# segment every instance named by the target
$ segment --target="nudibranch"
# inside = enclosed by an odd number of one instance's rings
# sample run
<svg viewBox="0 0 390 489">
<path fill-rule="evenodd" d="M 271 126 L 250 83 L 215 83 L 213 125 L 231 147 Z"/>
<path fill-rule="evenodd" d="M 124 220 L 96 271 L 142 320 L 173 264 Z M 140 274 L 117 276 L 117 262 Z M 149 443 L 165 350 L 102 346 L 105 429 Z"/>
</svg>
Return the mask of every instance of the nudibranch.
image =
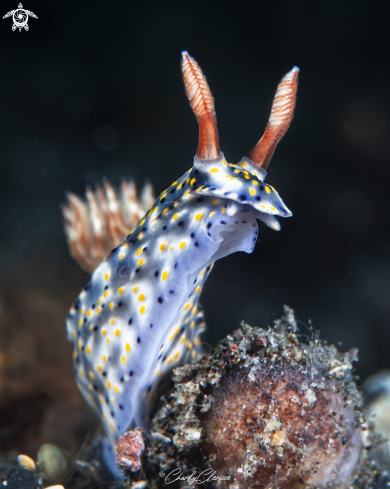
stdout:
<svg viewBox="0 0 390 489">
<path fill-rule="evenodd" d="M 288 128 L 293 117 L 297 88 L 298 68 L 294 67 L 280 82 L 273 103 L 269 120 L 264 135 L 252 151 L 237 164 L 229 164 L 220 150 L 213 96 L 198 64 L 187 52 L 183 52 L 181 67 L 187 96 L 199 123 L 199 144 L 192 168 L 161 193 L 150 209 L 119 245 L 115 247 L 93 272 L 90 281 L 84 288 L 70 310 L 67 322 L 68 339 L 74 344 L 74 369 L 78 386 L 89 404 L 98 412 L 113 448 L 122 433 L 135 426 L 147 429 L 150 415 L 158 395 L 158 387 L 174 368 L 184 363 L 198 360 L 202 354 L 200 335 L 205 328 L 202 308 L 198 302 L 202 289 L 215 261 L 236 251 L 252 252 L 258 235 L 257 218 L 276 231 L 280 229 L 276 216 L 287 217 L 292 215 L 274 188 L 264 182 L 267 167 L 277 144 Z"/>
</svg>

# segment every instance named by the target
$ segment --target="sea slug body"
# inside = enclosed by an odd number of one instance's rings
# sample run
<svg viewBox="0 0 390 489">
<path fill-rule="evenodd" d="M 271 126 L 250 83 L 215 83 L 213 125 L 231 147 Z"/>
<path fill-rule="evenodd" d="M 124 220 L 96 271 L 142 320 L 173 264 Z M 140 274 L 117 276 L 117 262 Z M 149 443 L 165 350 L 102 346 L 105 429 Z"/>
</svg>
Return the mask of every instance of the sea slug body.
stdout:
<svg viewBox="0 0 390 489">
<path fill-rule="evenodd" d="M 148 428 L 150 413 L 158 396 L 158 388 L 162 381 L 176 366 L 199 359 L 202 354 L 200 334 L 206 328 L 199 300 L 205 282 L 216 260 L 236 251 L 252 252 L 258 235 L 257 218 L 278 231 L 280 227 L 275 216 L 288 217 L 292 215 L 274 188 L 264 182 L 267 166 L 278 142 L 286 131 L 292 119 L 296 96 L 298 69 L 294 68 L 282 80 L 277 91 L 265 134 L 252 151 L 237 164 L 229 164 L 220 150 L 213 98 L 201 69 L 193 58 L 183 51 L 182 69 L 186 92 L 199 123 L 199 144 L 193 167 L 158 196 L 157 200 L 129 234 L 108 255 L 94 271 L 89 282 L 70 309 L 67 322 L 68 339 L 74 344 L 74 370 L 78 386 L 86 399 L 100 416 L 111 444 L 115 446 L 121 434 L 132 427 Z"/>
</svg>

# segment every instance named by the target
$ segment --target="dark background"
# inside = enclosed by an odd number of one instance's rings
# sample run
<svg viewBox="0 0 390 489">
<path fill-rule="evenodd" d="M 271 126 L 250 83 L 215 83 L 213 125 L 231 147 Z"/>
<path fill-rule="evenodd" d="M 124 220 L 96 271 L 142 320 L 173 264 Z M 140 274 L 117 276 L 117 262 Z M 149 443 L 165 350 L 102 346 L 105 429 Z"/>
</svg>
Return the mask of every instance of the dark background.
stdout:
<svg viewBox="0 0 390 489">
<path fill-rule="evenodd" d="M 255 2 L 101 1 L 57 2 L 26 0 L 22 4 L 40 17 L 29 20 L 30 32 L 11 31 L 12 19 L 0 20 L 1 107 L 0 112 L 0 269 L 1 303 L 8 316 L 7 331 L 3 331 L 3 364 L 8 361 L 7 339 L 12 333 L 14 350 L 23 361 L 32 345 L 41 344 L 38 357 L 58 357 L 57 351 L 65 341 L 65 312 L 88 278 L 69 257 L 63 232 L 60 207 L 66 189 L 81 195 L 87 185 L 106 175 L 117 186 L 122 176 L 132 175 L 139 185 L 150 178 L 158 194 L 191 166 L 197 145 L 197 125 L 185 95 L 180 70 L 180 51 L 187 50 L 201 65 L 215 97 L 221 147 L 229 162 L 235 162 L 248 153 L 263 133 L 279 78 L 296 65 L 300 67 L 298 98 L 294 121 L 271 161 L 267 182 L 275 187 L 295 216 L 283 222 L 280 234 L 261 225 L 259 241 L 252 255 L 237 253 L 217 263 L 203 294 L 208 329 L 203 339 L 212 345 L 238 326 L 240 319 L 265 327 L 281 315 L 283 303 L 291 306 L 304 324 L 310 318 L 322 336 L 346 349 L 356 346 L 361 351 L 357 370 L 362 378 L 389 365 L 390 327 L 390 186 L 389 12 L 384 1 L 259 1 Z M 47 314 L 46 298 L 62 312 L 43 326 Z M 33 305 L 26 313 L 26 299 L 40 301 L 42 329 Z M 16 7 L 18 0 L 1 1 L 1 16 Z M 70 346 L 63 358 L 63 368 L 70 370 Z M 23 328 L 23 342 L 19 343 L 18 328 Z"/>
</svg>

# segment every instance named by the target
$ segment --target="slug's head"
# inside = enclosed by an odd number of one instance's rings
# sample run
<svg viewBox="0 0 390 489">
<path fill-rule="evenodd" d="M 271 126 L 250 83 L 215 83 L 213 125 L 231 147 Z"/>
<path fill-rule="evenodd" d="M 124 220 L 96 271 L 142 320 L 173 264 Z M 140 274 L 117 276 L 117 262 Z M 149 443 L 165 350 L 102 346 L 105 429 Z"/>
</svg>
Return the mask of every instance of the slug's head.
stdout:
<svg viewBox="0 0 390 489">
<path fill-rule="evenodd" d="M 263 136 L 254 148 L 237 164 L 229 164 L 220 150 L 218 132 L 213 98 L 205 77 L 197 63 L 187 52 L 183 52 L 181 66 L 187 96 L 199 123 L 199 143 L 190 179 L 191 184 L 196 192 L 211 196 L 222 197 L 253 208 L 255 216 L 263 221 L 271 228 L 279 230 L 280 226 L 274 216 L 289 217 L 293 214 L 285 205 L 279 195 L 273 187 L 264 183 L 266 171 L 277 144 L 286 132 L 292 120 L 295 107 L 299 69 L 295 67 L 285 75 L 279 84 L 275 95 L 268 123 Z"/>
</svg>

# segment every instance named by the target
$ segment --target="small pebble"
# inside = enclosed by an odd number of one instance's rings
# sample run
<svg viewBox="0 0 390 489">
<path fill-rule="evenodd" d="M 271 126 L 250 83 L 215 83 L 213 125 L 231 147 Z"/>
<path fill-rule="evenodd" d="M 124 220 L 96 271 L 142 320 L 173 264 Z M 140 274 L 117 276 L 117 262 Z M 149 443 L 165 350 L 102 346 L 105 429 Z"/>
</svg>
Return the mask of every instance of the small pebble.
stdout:
<svg viewBox="0 0 390 489">
<path fill-rule="evenodd" d="M 40 448 L 37 455 L 37 463 L 38 469 L 42 476 L 46 478 L 49 482 L 56 483 L 60 483 L 64 481 L 70 473 L 71 465 L 71 459 L 67 452 L 53 444 L 43 444 Z M 57 489 L 57 486 L 53 486 Z"/>
</svg>

